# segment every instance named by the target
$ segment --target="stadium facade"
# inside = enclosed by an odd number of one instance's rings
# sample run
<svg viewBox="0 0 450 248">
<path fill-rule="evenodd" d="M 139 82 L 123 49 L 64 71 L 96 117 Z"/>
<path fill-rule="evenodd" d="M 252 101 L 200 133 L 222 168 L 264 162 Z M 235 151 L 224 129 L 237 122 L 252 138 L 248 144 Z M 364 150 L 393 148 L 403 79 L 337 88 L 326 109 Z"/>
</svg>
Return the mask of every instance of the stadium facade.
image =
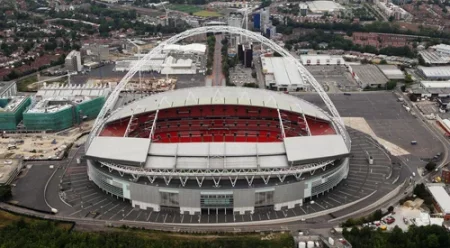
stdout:
<svg viewBox="0 0 450 248">
<path fill-rule="evenodd" d="M 172 209 L 183 214 L 197 214 L 205 211 L 215 213 L 227 211 L 242 214 L 255 212 L 259 208 L 278 210 L 302 205 L 306 199 L 330 191 L 347 176 L 349 169 L 350 140 L 343 124 L 323 110 L 312 104 L 294 96 L 265 90 L 231 87 L 202 87 L 177 90 L 153 95 L 113 111 L 104 118 L 99 129 L 93 129 L 86 152 L 89 179 L 107 193 L 129 200 L 134 207 L 156 211 L 163 209 Z"/>
</svg>

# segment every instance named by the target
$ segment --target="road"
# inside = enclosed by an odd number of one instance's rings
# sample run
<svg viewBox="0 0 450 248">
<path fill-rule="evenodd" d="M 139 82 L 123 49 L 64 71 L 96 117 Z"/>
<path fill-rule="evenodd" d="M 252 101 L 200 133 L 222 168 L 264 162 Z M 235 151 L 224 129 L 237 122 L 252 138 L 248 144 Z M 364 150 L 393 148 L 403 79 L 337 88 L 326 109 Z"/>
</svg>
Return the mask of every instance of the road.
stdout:
<svg viewBox="0 0 450 248">
<path fill-rule="evenodd" d="M 223 38 L 223 36 L 221 35 L 217 35 L 215 36 L 216 40 L 214 52 L 214 58 L 212 76 L 212 86 L 225 86 L 224 84 L 224 80 L 225 78 L 222 72 L 222 56 L 221 52 L 222 46 L 223 46 L 221 42 Z"/>
<path fill-rule="evenodd" d="M 255 68 L 257 76 L 257 80 L 259 85 L 259 88 L 264 89 L 266 88 L 264 75 L 262 71 L 262 69 L 261 60 L 259 56 L 254 56 L 253 59 L 254 62 L 255 60 Z"/>
</svg>

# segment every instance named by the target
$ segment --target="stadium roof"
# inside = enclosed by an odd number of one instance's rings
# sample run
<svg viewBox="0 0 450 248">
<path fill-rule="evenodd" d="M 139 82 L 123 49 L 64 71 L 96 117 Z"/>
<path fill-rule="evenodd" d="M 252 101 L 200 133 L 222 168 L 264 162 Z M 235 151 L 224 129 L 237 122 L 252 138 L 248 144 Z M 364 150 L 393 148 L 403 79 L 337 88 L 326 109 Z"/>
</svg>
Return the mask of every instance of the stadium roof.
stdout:
<svg viewBox="0 0 450 248">
<path fill-rule="evenodd" d="M 400 80 L 405 78 L 405 76 L 404 74 L 397 66 L 393 65 L 378 65 L 378 67 L 385 76 L 389 79 Z"/>
<path fill-rule="evenodd" d="M 295 64 L 290 62 L 289 59 L 282 57 L 262 57 L 261 60 L 264 74 L 274 75 L 275 81 L 277 85 L 302 85 L 306 84 L 306 81 L 299 70 Z"/>
<path fill-rule="evenodd" d="M 448 193 L 445 189 L 443 184 L 427 184 L 427 187 L 430 192 L 435 200 L 438 204 L 444 214 L 450 214 L 450 197 Z"/>
<path fill-rule="evenodd" d="M 125 137 L 95 137 L 90 146 L 86 154 L 87 157 L 98 159 L 105 161 L 116 162 L 124 162 L 128 164 L 136 165 L 140 165 L 145 163 L 147 159 L 147 154 L 149 149 L 150 143 L 150 139 L 133 138 Z"/>
<path fill-rule="evenodd" d="M 119 109 L 111 115 L 107 122 L 109 122 L 130 116 L 133 112 L 135 114 L 154 111 L 161 109 L 201 105 L 222 105 L 220 104 L 237 105 L 254 106 L 285 110 L 299 113 L 325 120 L 330 120 L 329 116 L 321 109 L 310 103 L 300 98 L 283 93 L 265 90 L 239 87 L 196 87 L 192 88 L 180 89 L 173 91 L 169 91 L 152 95 L 146 98 L 134 102 Z"/>
<path fill-rule="evenodd" d="M 445 66 L 431 67 L 427 67 L 419 66 L 418 69 L 422 72 L 425 77 L 430 78 L 450 78 L 450 66 Z"/>
<path fill-rule="evenodd" d="M 348 153 L 348 151 L 344 141 L 341 135 L 322 135 L 320 136 L 302 136 L 296 137 L 284 138 L 284 142 L 288 161 L 292 162 L 296 161 L 311 162 L 317 161 L 319 158 L 323 159 L 334 158 Z"/>
<path fill-rule="evenodd" d="M 295 162 L 299 164 L 303 164 L 348 156 L 348 151 L 341 135 L 322 135 L 320 136 L 305 136 L 293 138 L 285 138 L 285 142 L 253 143 L 227 142 L 163 143 L 151 143 L 151 139 L 139 138 L 109 137 L 95 137 L 86 154 L 87 157 L 97 159 L 101 161 L 139 166 L 144 165 L 145 168 L 152 169 L 238 169 L 275 168 L 284 168 L 289 166 L 289 162 Z"/>
</svg>

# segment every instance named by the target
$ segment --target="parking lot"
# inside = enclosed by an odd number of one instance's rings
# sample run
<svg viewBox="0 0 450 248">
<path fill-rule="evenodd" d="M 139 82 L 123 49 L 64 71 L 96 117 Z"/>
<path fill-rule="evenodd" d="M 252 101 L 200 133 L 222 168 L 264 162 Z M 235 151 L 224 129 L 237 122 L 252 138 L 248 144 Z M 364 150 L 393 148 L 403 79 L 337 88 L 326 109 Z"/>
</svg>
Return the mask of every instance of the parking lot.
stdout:
<svg viewBox="0 0 450 248">
<path fill-rule="evenodd" d="M 237 86 L 241 86 L 246 83 L 257 83 L 257 79 L 252 77 L 252 69 L 250 68 L 246 68 L 240 64 L 237 64 L 234 69 L 230 69 L 230 79 L 231 83 L 233 83 Z"/>
<path fill-rule="evenodd" d="M 442 144 L 424 127 L 424 122 L 420 119 L 416 118 L 406 111 L 400 102 L 397 102 L 395 95 L 391 92 L 366 92 L 362 93 L 355 93 L 348 96 L 341 94 L 328 94 L 342 117 L 363 117 L 377 136 L 393 143 L 418 157 L 432 157 L 439 152 L 443 152 Z M 325 109 L 325 105 L 317 94 L 302 94 L 298 96 Z M 413 140 L 417 141 L 417 146 L 410 145 Z"/>
<path fill-rule="evenodd" d="M 315 65 L 313 66 L 306 66 L 306 68 L 316 79 L 320 83 L 326 87 L 324 88 L 329 88 L 329 93 L 344 91 L 358 91 L 359 87 L 356 82 L 352 77 L 350 73 L 345 66 L 341 65 Z"/>
</svg>

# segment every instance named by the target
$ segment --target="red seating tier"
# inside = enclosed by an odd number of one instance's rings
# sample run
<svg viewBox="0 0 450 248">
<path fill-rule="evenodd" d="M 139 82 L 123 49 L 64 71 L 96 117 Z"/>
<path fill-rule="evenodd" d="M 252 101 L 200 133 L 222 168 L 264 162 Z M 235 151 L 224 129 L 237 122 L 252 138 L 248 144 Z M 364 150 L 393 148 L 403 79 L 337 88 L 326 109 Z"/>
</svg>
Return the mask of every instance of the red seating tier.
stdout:
<svg viewBox="0 0 450 248">
<path fill-rule="evenodd" d="M 275 109 L 246 106 L 224 105 L 209 105 L 207 106 L 185 107 L 174 109 L 164 109 L 159 111 L 153 137 L 154 142 L 272 142 L 277 142 L 281 141 L 281 136 L 280 121 L 278 113 Z M 281 121 L 284 127 L 286 137 L 291 137 L 307 135 L 307 126 L 302 114 L 286 111 L 280 111 Z M 155 111 L 134 116 L 130 126 L 129 137 L 138 137 L 145 138 L 149 137 L 150 132 L 155 116 Z M 329 122 L 307 116 L 307 120 L 310 131 L 312 135 L 317 135 L 336 134 Z M 99 136 L 124 136 L 127 127 L 129 122 L 129 118 L 108 124 L 101 132 Z"/>
</svg>

